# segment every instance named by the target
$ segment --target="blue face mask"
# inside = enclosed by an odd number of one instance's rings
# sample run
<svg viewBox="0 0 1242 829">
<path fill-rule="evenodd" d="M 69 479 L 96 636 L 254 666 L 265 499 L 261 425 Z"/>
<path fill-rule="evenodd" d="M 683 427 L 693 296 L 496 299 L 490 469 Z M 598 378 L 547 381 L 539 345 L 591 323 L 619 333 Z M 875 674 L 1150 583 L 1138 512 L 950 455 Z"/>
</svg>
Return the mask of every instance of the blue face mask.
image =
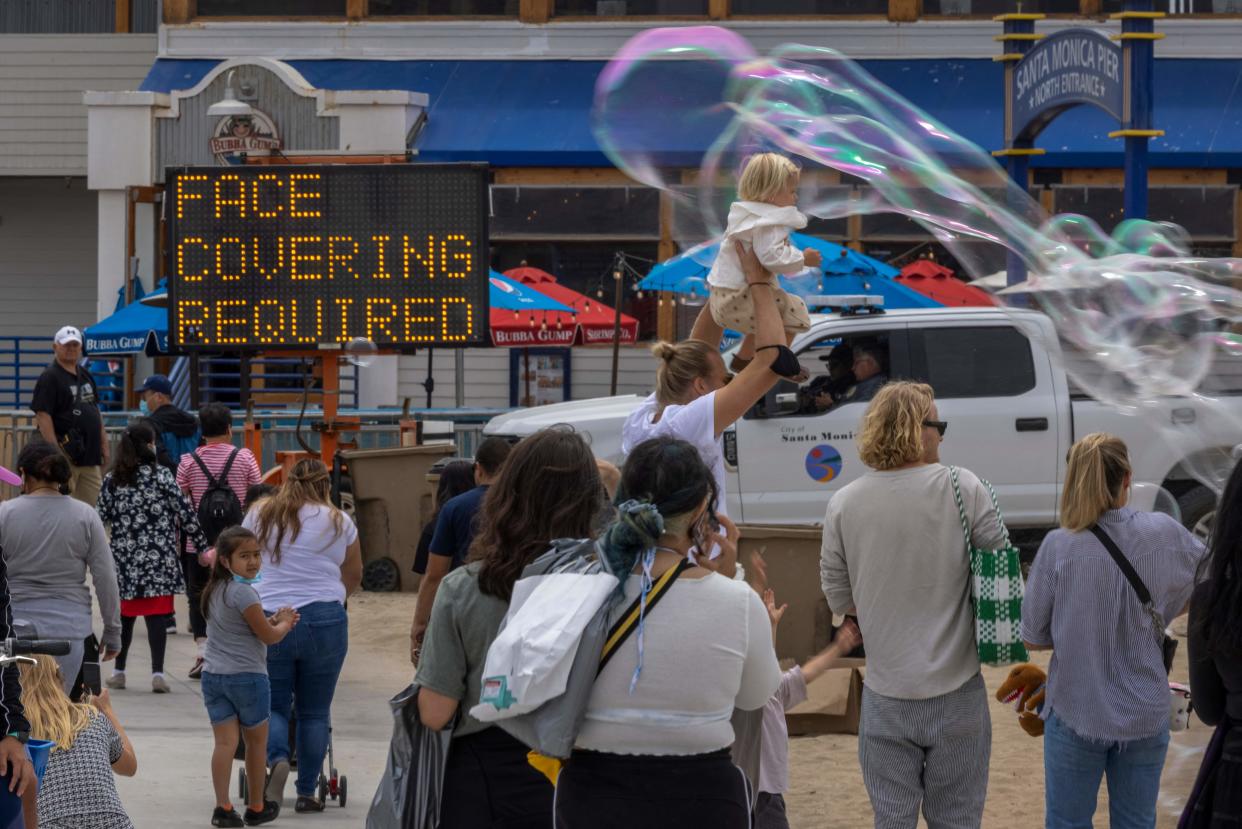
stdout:
<svg viewBox="0 0 1242 829">
<path fill-rule="evenodd" d="M 142 398 L 139 402 L 139 411 L 144 415 L 149 415 L 150 411 L 146 399 Z"/>
<path fill-rule="evenodd" d="M 262 575 L 261 572 L 252 578 L 247 578 L 235 573 L 232 574 L 234 582 L 251 585 L 261 582 Z"/>
</svg>

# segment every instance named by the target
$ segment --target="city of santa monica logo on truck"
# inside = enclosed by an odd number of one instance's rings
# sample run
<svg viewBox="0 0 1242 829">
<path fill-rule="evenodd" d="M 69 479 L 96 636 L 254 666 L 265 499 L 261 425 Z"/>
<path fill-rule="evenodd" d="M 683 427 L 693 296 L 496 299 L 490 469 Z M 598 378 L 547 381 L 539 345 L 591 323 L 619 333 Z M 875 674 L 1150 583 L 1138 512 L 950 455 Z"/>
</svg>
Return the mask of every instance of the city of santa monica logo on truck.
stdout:
<svg viewBox="0 0 1242 829">
<path fill-rule="evenodd" d="M 840 475 L 843 463 L 840 453 L 833 446 L 826 444 L 821 444 L 812 448 L 807 454 L 805 461 L 805 467 L 808 474 L 813 480 L 822 483 L 830 482 Z"/>
</svg>

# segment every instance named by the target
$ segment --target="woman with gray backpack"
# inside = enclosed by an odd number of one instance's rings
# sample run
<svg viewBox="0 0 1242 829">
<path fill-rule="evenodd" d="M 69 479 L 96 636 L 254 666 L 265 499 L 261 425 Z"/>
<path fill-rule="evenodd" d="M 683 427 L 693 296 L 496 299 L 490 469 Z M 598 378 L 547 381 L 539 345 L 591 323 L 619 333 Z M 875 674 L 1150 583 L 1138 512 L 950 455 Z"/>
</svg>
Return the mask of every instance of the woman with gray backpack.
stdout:
<svg viewBox="0 0 1242 829">
<path fill-rule="evenodd" d="M 261 481 L 259 466 L 250 450 L 233 446 L 232 411 L 222 403 L 210 403 L 200 408 L 199 419 L 205 444 L 181 457 L 176 476 L 177 484 L 189 499 L 196 512 L 209 546 L 225 528 L 241 523 L 247 490 Z M 209 578 L 208 562 L 200 561 L 200 556 L 207 551 L 190 539 L 181 558 L 186 581 L 191 629 L 198 649 L 196 660 L 189 673 L 191 679 L 201 678 L 207 631 L 206 621 L 201 611 L 201 593 Z"/>
</svg>

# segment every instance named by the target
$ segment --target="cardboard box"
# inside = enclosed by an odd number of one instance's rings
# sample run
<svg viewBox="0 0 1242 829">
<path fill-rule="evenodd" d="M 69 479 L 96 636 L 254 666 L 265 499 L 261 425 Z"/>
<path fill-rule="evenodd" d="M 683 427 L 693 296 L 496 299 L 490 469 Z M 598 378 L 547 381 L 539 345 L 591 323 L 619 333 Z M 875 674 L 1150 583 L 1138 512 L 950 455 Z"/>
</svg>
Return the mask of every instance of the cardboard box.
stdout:
<svg viewBox="0 0 1242 829">
<path fill-rule="evenodd" d="M 759 551 L 766 561 L 769 586 L 775 591 L 777 603 L 789 605 L 777 632 L 776 647 L 778 658 L 795 660 L 799 665 L 831 644 L 833 615 L 821 590 L 819 571 L 822 530 L 817 527 L 802 527 L 743 524 L 738 527 L 741 534 L 738 559 L 750 576 L 750 556 Z"/>
<path fill-rule="evenodd" d="M 845 666 L 830 670 L 808 685 L 808 699 L 786 712 L 787 727 L 791 736 L 826 734 L 857 734 L 860 720 L 863 679 L 863 670 L 855 665 L 863 660 L 844 660 Z"/>
</svg>

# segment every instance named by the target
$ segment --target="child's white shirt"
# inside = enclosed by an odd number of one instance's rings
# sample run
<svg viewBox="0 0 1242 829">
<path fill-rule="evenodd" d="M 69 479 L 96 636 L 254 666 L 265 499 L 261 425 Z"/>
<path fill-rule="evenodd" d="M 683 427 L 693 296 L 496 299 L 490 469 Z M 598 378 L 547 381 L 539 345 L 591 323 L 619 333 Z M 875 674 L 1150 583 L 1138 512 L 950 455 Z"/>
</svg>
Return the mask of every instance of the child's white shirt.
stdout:
<svg viewBox="0 0 1242 829">
<path fill-rule="evenodd" d="M 737 201 L 732 204 L 718 255 L 708 276 L 709 286 L 734 289 L 746 287 L 746 277 L 733 243 L 739 241 L 754 251 L 761 264 L 771 273 L 789 275 L 798 273 L 805 269 L 804 254 L 789 241 L 791 231 L 806 228 L 808 218 L 795 207 L 780 207 L 763 202 L 749 201 Z"/>
</svg>

